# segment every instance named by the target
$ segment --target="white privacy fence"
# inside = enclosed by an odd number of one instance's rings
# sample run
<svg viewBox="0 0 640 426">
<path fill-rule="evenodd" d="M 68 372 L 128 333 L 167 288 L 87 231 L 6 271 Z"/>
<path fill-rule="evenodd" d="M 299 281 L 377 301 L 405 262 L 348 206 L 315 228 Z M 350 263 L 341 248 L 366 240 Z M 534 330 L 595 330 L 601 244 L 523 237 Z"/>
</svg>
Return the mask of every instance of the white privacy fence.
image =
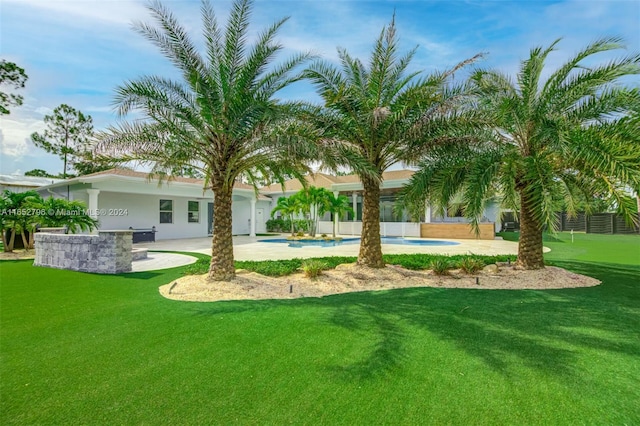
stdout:
<svg viewBox="0 0 640 426">
<path fill-rule="evenodd" d="M 411 222 L 380 222 L 380 232 L 382 236 L 407 237 L 420 237 L 420 224 Z M 338 224 L 338 234 L 343 235 L 361 235 L 362 229 L 362 222 L 345 221 Z M 324 234 L 331 235 L 333 231 L 333 223 L 328 221 L 320 221 L 318 228 L 318 234 Z"/>
</svg>

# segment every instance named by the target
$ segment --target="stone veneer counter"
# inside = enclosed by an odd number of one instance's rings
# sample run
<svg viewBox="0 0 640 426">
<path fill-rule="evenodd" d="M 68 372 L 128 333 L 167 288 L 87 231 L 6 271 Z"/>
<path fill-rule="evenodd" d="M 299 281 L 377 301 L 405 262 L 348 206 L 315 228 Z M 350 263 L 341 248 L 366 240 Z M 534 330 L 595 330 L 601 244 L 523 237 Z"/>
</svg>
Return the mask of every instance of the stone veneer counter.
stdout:
<svg viewBox="0 0 640 426">
<path fill-rule="evenodd" d="M 40 232 L 35 234 L 35 257 L 34 266 L 39 266 L 78 271 L 105 274 L 114 274 L 132 271 L 132 230 L 106 230 L 98 232 L 98 235 L 69 235 Z"/>
</svg>

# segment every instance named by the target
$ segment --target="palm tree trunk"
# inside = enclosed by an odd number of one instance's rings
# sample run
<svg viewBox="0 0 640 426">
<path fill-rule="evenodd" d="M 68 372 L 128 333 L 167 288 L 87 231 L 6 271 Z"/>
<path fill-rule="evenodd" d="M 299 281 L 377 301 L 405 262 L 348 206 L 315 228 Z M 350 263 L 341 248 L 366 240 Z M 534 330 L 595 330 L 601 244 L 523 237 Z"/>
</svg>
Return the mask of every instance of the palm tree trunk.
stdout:
<svg viewBox="0 0 640 426">
<path fill-rule="evenodd" d="M 291 225 L 291 235 L 294 236 L 295 236 L 295 226 L 293 213 L 290 217 Z"/>
<path fill-rule="evenodd" d="M 11 228 L 10 237 L 9 241 L 7 246 L 5 246 L 5 252 L 13 252 L 15 240 L 15 232 L 16 234 L 15 228 Z"/>
<path fill-rule="evenodd" d="M 333 213 L 333 232 L 332 232 L 334 240 L 335 240 L 337 231 L 337 217 L 338 219 L 337 213 Z"/>
<path fill-rule="evenodd" d="M 362 177 L 363 187 L 362 233 L 359 254 L 357 263 L 360 265 L 375 268 L 380 268 L 384 267 L 384 263 L 382 259 L 382 255 L 380 235 L 380 223 L 379 219 L 380 209 L 379 205 L 380 195 L 379 182 L 370 178 Z"/>
<path fill-rule="evenodd" d="M 21 238 L 23 243 L 23 247 L 26 251 L 27 250 L 29 249 L 29 245 L 27 237 L 23 228 L 21 231 Z"/>
<path fill-rule="evenodd" d="M 35 235 L 35 230 L 36 232 L 35 226 L 30 233 L 29 236 L 29 249 L 34 249 Z"/>
<path fill-rule="evenodd" d="M 233 250 L 232 227 L 232 189 L 217 189 L 213 188 L 214 196 L 213 232 L 212 243 L 212 253 L 209 273 L 208 278 L 213 281 L 229 281 L 235 278 L 235 271 Z"/>
<path fill-rule="evenodd" d="M 8 243 L 6 238 L 6 234 L 7 230 L 3 228 L 1 230 L 1 237 L 3 246 L 3 250 L 6 252 L 8 247 Z"/>
<path fill-rule="evenodd" d="M 532 203 L 525 194 L 521 193 L 520 196 L 521 205 L 520 216 L 520 235 L 518 249 L 517 265 L 527 269 L 539 269 L 544 268 L 542 232 L 542 228 L 538 223 L 534 215 L 534 207 Z"/>
</svg>

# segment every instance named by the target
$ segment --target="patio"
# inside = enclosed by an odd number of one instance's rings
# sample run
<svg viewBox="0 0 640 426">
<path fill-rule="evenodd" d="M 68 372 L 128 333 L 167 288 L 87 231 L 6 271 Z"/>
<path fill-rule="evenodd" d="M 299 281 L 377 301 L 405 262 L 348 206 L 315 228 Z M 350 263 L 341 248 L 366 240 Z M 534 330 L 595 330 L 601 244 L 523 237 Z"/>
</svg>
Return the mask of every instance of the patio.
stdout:
<svg viewBox="0 0 640 426">
<path fill-rule="evenodd" d="M 309 247 L 293 248 L 284 243 L 280 244 L 275 243 L 261 242 L 261 240 L 286 237 L 285 233 L 280 236 L 261 237 L 233 236 L 235 260 L 274 260 L 334 256 L 358 256 L 359 244 L 353 244 L 330 247 Z M 451 255 L 458 254 L 483 254 L 487 255 L 508 254 L 517 254 L 517 243 L 500 239 L 490 240 L 464 240 L 448 239 L 443 241 L 452 241 L 460 244 L 448 246 L 423 246 L 382 244 L 382 250 L 384 254 L 434 253 Z M 211 254 L 211 237 L 171 240 L 165 240 L 152 243 L 146 243 L 136 244 L 136 247 L 145 247 L 151 250 L 159 250 L 193 252 Z"/>
</svg>

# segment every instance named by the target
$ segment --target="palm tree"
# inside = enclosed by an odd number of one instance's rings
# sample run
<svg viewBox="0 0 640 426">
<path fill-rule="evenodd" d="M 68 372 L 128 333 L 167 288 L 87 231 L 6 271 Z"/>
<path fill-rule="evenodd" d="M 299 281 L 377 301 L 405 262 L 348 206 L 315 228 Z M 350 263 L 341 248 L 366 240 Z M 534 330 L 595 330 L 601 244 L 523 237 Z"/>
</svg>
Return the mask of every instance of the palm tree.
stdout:
<svg viewBox="0 0 640 426">
<path fill-rule="evenodd" d="M 320 217 L 327 212 L 327 208 L 329 200 L 330 193 L 327 189 L 310 186 L 299 191 L 295 196 L 303 214 L 307 218 L 309 235 L 314 238 L 317 230 Z"/>
<path fill-rule="evenodd" d="M 330 192 L 328 198 L 327 210 L 333 215 L 333 238 L 336 239 L 337 227 L 337 222 L 339 217 L 347 213 L 354 213 L 353 209 L 350 204 L 350 201 L 348 197 L 344 195 L 340 195 L 336 196 Z"/>
<path fill-rule="evenodd" d="M 66 227 L 68 232 L 73 233 L 84 231 L 90 231 L 98 227 L 98 220 L 94 219 L 87 214 L 87 207 L 85 203 L 81 201 L 72 201 L 60 198 L 49 197 L 46 199 L 39 198 L 31 202 L 29 207 L 36 211 L 46 212 L 46 215 L 39 215 L 35 217 L 36 222 L 41 226 L 50 227 Z"/>
<path fill-rule="evenodd" d="M 457 194 L 462 194 L 465 215 L 471 219 L 476 229 L 486 199 L 494 193 L 501 195 L 503 207 L 519 212 L 520 228 L 518 264 L 527 269 L 544 268 L 542 237 L 544 228 L 551 230 L 556 226 L 555 206 L 558 196 L 562 198 L 569 214 L 574 214 L 578 201 L 591 199 L 597 194 L 603 196 L 629 218 L 633 218 L 633 199 L 625 193 L 625 188 L 638 188 L 640 183 L 640 138 L 637 113 L 640 107 L 640 91 L 636 88 L 632 89 L 616 84 L 621 77 L 640 74 L 640 55 L 629 56 L 599 65 L 593 65 L 593 55 L 622 47 L 618 38 L 605 38 L 588 45 L 543 81 L 541 77 L 547 57 L 556 47 L 559 39 L 546 48 L 538 47 L 531 50 L 529 58 L 522 62 L 516 81 L 497 71 L 478 70 L 471 78 L 479 92 L 479 106 L 487 115 L 491 133 L 482 143 L 447 146 L 433 151 L 424 161 L 421 170 L 414 175 L 405 195 L 416 200 L 428 195 L 439 208 L 444 208 Z"/>
<path fill-rule="evenodd" d="M 5 252 L 12 252 L 14 248 L 16 234 L 19 233 L 22 239 L 24 248 L 29 249 L 29 243 L 26 232 L 32 231 L 35 226 L 32 215 L 27 213 L 31 211 L 30 203 L 40 198 L 39 194 L 34 190 L 16 193 L 5 189 L 0 198 L 0 208 L 3 213 L 0 217 L 0 226 L 2 234 L 2 240 Z"/>
<path fill-rule="evenodd" d="M 455 71 L 475 61 L 480 54 L 444 72 L 438 72 L 422 77 L 420 72 L 407 72 L 416 48 L 402 56 L 398 56 L 398 43 L 394 19 L 382 31 L 374 46 L 368 65 L 352 57 L 343 49 L 338 49 L 340 67 L 321 61 L 314 63 L 304 74 L 315 85 L 324 102 L 324 107 L 315 117 L 317 126 L 324 131 L 321 138 L 324 158 L 349 168 L 358 174 L 363 184 L 364 195 L 362 223 L 362 235 L 358 260 L 358 264 L 373 267 L 383 267 L 380 237 L 379 211 L 380 186 L 382 182 L 382 173 L 392 165 L 399 162 L 410 163 L 432 144 L 442 143 L 451 138 L 457 138 L 456 132 L 462 135 L 466 116 L 455 112 L 467 97 L 465 85 L 451 86 L 451 79 Z"/>
<path fill-rule="evenodd" d="M 249 34 L 248 29 L 252 0 L 235 0 L 223 33 L 209 1 L 203 0 L 201 10 L 206 51 L 202 56 L 186 31 L 169 11 L 158 2 L 151 3 L 148 7 L 159 26 L 137 24 L 137 31 L 154 43 L 177 68 L 183 78 L 179 82 L 159 76 L 146 76 L 127 82 L 117 89 L 116 104 L 120 115 L 136 110 L 146 118 L 123 124 L 102 135 L 100 148 L 106 153 L 124 160 L 139 159 L 152 163 L 154 172 L 164 173 L 184 167 L 189 167 L 204 173 L 206 186 L 214 192 L 214 209 L 212 254 L 209 278 L 213 280 L 232 280 L 235 276 L 231 217 L 232 189 L 237 178 L 244 174 L 252 184 L 254 176 L 274 176 L 282 183 L 282 174 L 302 178 L 300 170 L 305 170 L 301 158 L 313 158 L 314 152 L 304 152 L 314 146 L 302 143 L 304 127 L 292 117 L 300 105 L 274 100 L 275 93 L 301 77 L 292 72 L 309 58 L 310 54 L 297 54 L 278 66 L 273 64 L 274 56 L 283 48 L 273 40 L 286 19 L 276 22 L 258 36 L 253 47 L 248 44 Z"/>
<path fill-rule="evenodd" d="M 277 204 L 271 212 L 271 217 L 274 217 L 275 214 L 279 212 L 289 219 L 291 224 L 291 235 L 293 236 L 295 233 L 295 228 L 294 215 L 300 211 L 300 206 L 296 201 L 293 196 L 289 197 L 278 197 Z"/>
</svg>

